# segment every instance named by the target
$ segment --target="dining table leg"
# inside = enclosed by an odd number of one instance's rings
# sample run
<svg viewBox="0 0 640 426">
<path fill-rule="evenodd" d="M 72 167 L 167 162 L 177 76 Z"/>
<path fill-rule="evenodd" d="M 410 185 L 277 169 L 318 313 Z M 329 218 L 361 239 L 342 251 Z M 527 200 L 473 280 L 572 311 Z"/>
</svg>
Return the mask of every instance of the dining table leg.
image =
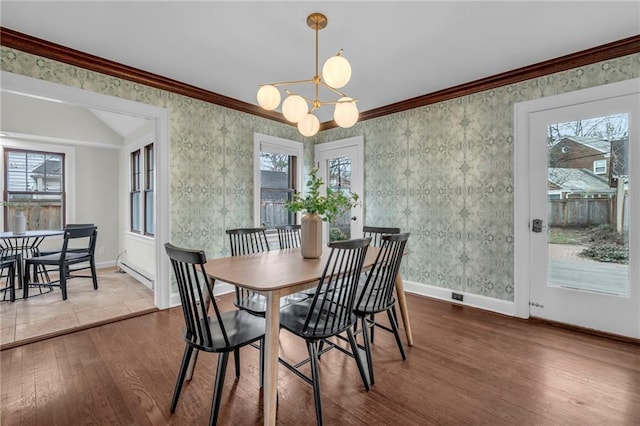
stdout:
<svg viewBox="0 0 640 426">
<path fill-rule="evenodd" d="M 409 346 L 413 346 L 413 340 L 408 311 L 402 278 L 399 273 L 396 277 L 395 284 L 397 298 L 399 307 L 403 322 L 408 344 Z"/>
<path fill-rule="evenodd" d="M 276 424 L 277 396 L 279 344 L 279 329 L 280 297 L 277 291 L 265 293 L 267 303 L 265 316 L 266 324 L 265 328 L 264 355 L 265 359 L 264 372 L 263 406 L 264 425 L 270 425 L 272 426 Z"/>
</svg>

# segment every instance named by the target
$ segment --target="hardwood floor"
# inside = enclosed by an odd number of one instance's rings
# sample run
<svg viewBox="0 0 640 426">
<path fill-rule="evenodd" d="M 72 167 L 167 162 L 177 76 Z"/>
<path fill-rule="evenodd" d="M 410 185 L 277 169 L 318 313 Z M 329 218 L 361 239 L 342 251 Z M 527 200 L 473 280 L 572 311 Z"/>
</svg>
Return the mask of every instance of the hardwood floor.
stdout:
<svg viewBox="0 0 640 426">
<path fill-rule="evenodd" d="M 364 390 L 353 361 L 335 350 L 323 355 L 320 364 L 325 424 L 356 425 L 458 425 L 475 424 L 502 425 L 640 425 L 640 346 L 467 308 L 414 295 L 407 296 L 416 346 L 406 348 L 408 358 L 403 363 L 391 334 L 377 329 L 373 352 L 376 383 L 368 393 Z M 161 311 L 11 349 L 1 351 L 1 424 L 6 425 L 50 425 L 107 424 L 130 425 L 207 425 L 211 401 L 216 355 L 201 353 L 192 382 L 186 384 L 174 416 L 168 410 L 183 349 L 179 333 L 183 323 L 180 308 Z M 220 424 L 262 425 L 262 403 L 258 386 L 258 351 L 250 347 L 242 350 L 242 374 L 236 382 L 232 364 L 228 367 L 220 416 Z M 312 388 L 285 369 L 280 367 L 278 425 L 311 425 L 315 423 Z M 283 331 L 281 335 L 281 354 L 292 361 L 305 357 L 304 343 Z M 224 309 L 232 309 L 230 295 L 224 295 L 219 305 Z"/>
</svg>

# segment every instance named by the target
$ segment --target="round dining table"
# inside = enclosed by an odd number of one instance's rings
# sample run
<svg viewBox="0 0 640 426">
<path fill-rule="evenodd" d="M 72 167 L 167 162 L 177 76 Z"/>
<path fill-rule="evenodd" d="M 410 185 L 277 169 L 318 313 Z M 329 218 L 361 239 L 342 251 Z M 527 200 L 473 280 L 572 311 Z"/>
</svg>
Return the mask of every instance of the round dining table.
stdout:
<svg viewBox="0 0 640 426">
<path fill-rule="evenodd" d="M 17 260 L 18 284 L 19 288 L 24 288 L 23 283 L 23 263 L 24 259 L 37 255 L 39 251 L 39 247 L 46 237 L 55 236 L 64 234 L 64 230 L 29 230 L 24 233 L 4 232 L 0 233 L 0 256 L 2 259 L 13 258 Z M 41 272 L 48 278 L 48 272 L 45 270 Z"/>
</svg>

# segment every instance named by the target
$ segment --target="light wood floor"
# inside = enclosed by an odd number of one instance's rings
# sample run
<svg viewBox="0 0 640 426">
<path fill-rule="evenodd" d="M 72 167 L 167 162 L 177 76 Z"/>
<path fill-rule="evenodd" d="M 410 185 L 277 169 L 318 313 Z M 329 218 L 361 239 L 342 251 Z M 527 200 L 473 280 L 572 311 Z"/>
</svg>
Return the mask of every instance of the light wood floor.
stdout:
<svg viewBox="0 0 640 426">
<path fill-rule="evenodd" d="M 153 292 L 142 284 L 127 274 L 119 273 L 113 268 L 98 270 L 98 290 L 93 290 L 92 279 L 74 278 L 68 282 L 68 299 L 63 301 L 59 287 L 50 292 L 39 296 L 38 288 L 30 289 L 30 297 L 22 300 L 22 290 L 16 290 L 16 302 L 0 302 L 0 348 L 3 349 L 103 323 L 116 319 L 131 316 L 154 309 Z"/>
<path fill-rule="evenodd" d="M 320 363 L 325 424 L 333 425 L 640 425 L 640 346 L 458 306 L 413 295 L 407 296 L 416 346 L 407 349 L 408 360 L 402 361 L 390 333 L 377 330 L 373 353 L 376 383 L 368 394 L 359 379 L 353 360 L 334 350 L 324 355 Z M 179 336 L 183 321 L 180 309 L 173 308 L 0 352 L 2 377 L 0 422 L 4 425 L 50 425 L 107 424 L 130 425 L 204 425 L 208 423 L 216 359 L 216 355 L 201 353 L 193 380 L 184 387 L 175 415 L 169 415 L 169 405 L 184 345 Z M 258 386 L 258 351 L 250 347 L 242 349 L 242 377 L 236 381 L 231 360 L 228 368 L 220 416 L 220 425 L 261 425 L 262 403 Z M 278 425 L 311 425 L 315 423 L 312 388 L 285 369 L 280 367 Z M 283 331 L 281 335 L 281 355 L 293 361 L 305 355 L 304 343 Z M 231 310 L 230 295 L 221 297 L 221 308 Z"/>
</svg>

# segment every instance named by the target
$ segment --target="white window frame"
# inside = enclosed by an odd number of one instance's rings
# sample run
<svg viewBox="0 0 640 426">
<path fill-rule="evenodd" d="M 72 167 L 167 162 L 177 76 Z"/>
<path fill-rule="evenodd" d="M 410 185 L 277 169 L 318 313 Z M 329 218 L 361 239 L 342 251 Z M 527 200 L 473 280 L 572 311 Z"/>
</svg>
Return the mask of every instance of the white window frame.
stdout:
<svg viewBox="0 0 640 426">
<path fill-rule="evenodd" d="M 64 190 L 65 194 L 65 214 L 64 223 L 73 223 L 75 220 L 75 147 L 70 146 L 43 144 L 25 140 L 18 140 L 10 138 L 0 138 L 0 158 L 4 158 L 4 154 L 5 148 L 12 149 L 16 149 L 40 152 L 47 152 L 65 155 L 64 178 L 65 186 Z M 0 170 L 0 185 L 4 190 L 4 170 Z M 4 222 L 4 217 L 0 216 L 0 224 Z M 4 216 L 4 209 L 0 209 L 0 214 Z"/>
<path fill-rule="evenodd" d="M 260 190 L 261 186 L 260 161 L 260 156 L 261 152 L 279 153 L 297 157 L 296 166 L 296 188 L 300 191 L 302 187 L 303 177 L 303 159 L 304 147 L 303 143 L 258 133 L 254 133 L 254 195 L 253 199 L 254 207 L 253 221 L 255 227 L 260 227 Z"/>
<path fill-rule="evenodd" d="M 152 144 L 154 148 L 154 162 L 157 151 L 157 146 L 153 140 L 153 134 L 147 134 L 134 143 L 127 146 L 128 176 L 128 190 L 130 195 L 132 190 L 132 168 L 131 157 L 134 152 L 139 151 L 140 165 L 140 199 L 141 205 L 138 213 L 141 230 L 137 231 L 133 231 L 131 220 L 132 214 L 131 197 L 128 195 L 128 204 L 127 217 L 128 222 L 127 232 L 134 235 L 151 239 L 155 239 L 155 234 L 149 234 L 146 232 L 145 217 L 145 189 L 144 176 L 146 172 L 146 168 L 145 147 Z M 154 191 L 157 186 L 156 171 L 156 166 L 154 163 Z M 157 226 L 157 219 L 154 217 L 154 231 Z M 154 204 L 155 202 L 155 193 L 154 195 Z"/>
<path fill-rule="evenodd" d="M 605 159 L 602 159 L 598 160 L 594 160 L 593 163 L 593 173 L 598 175 L 607 173 L 607 160 Z M 598 168 L 602 168 L 600 167 L 604 166 L 604 170 L 601 172 L 598 171 Z"/>
</svg>

